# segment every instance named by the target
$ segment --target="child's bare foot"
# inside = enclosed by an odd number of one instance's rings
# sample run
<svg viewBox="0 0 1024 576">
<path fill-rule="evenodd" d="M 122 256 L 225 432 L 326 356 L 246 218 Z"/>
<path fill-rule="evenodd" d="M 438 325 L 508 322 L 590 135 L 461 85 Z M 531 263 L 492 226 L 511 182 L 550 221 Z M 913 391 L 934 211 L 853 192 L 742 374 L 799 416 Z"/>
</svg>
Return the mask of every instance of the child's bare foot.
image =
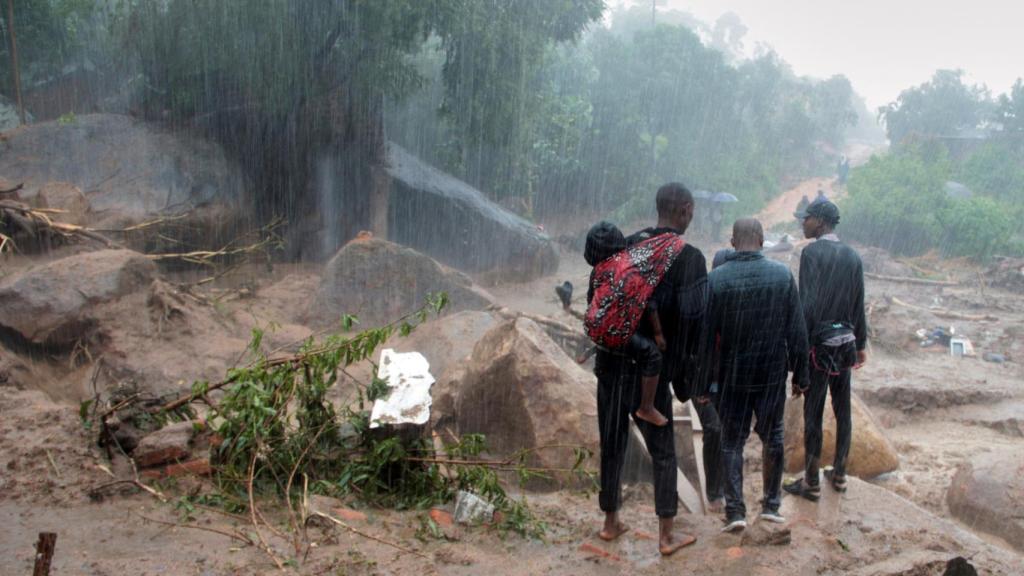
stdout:
<svg viewBox="0 0 1024 576">
<path fill-rule="evenodd" d="M 667 343 L 664 338 L 660 336 L 656 336 L 655 339 L 656 346 L 663 352 L 667 350 Z"/>
<path fill-rule="evenodd" d="M 653 408 L 648 408 L 642 407 L 635 412 L 636 417 L 648 422 L 656 426 L 665 426 L 668 421 L 660 412 Z"/>
<path fill-rule="evenodd" d="M 605 526 L 599 531 L 598 536 L 601 540 L 609 542 L 615 540 L 623 534 L 629 531 L 629 527 L 624 523 L 617 519 L 610 523 L 606 521 Z"/>
</svg>

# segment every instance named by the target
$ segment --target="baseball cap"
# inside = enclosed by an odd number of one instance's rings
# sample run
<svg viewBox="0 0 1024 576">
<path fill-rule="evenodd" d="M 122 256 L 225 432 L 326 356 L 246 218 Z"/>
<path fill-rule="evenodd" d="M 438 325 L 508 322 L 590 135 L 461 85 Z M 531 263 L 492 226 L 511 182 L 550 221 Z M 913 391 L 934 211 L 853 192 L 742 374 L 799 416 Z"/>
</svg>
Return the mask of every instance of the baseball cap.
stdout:
<svg viewBox="0 0 1024 576">
<path fill-rule="evenodd" d="M 833 225 L 838 224 L 840 220 L 839 209 L 835 204 L 828 200 L 816 200 L 803 209 L 795 213 L 797 218 L 804 219 L 810 217 L 816 217 L 826 223 Z"/>
</svg>

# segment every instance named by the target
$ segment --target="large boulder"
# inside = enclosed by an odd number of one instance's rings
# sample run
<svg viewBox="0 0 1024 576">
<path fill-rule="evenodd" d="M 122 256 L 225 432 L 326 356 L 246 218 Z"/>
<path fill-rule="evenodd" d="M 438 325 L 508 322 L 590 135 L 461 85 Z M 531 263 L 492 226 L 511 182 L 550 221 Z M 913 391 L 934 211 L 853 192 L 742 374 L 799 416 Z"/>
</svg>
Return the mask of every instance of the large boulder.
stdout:
<svg viewBox="0 0 1024 576">
<path fill-rule="evenodd" d="M 95 227 L 106 227 L 144 219 L 166 212 L 178 212 L 201 204 L 218 203 L 234 206 L 236 213 L 241 212 L 243 183 L 240 173 L 227 159 L 222 149 L 212 142 L 182 133 L 171 133 L 127 116 L 108 114 L 89 114 L 75 117 L 71 122 L 53 121 L 30 125 L 7 134 L 0 148 L 0 172 L 7 180 L 25 183 L 23 197 L 29 198 L 44 184 L 51 181 L 69 182 L 83 190 L 95 214 Z"/>
<path fill-rule="evenodd" d="M 90 203 L 82 191 L 73 184 L 65 182 L 50 182 L 40 186 L 35 199 L 36 207 L 62 211 L 54 216 L 56 220 L 77 225 L 87 225 L 87 216 L 90 210 Z"/>
<path fill-rule="evenodd" d="M 464 366 L 458 366 L 435 384 L 433 421 L 436 429 L 451 430 L 460 435 L 471 433 L 483 433 L 491 455 L 503 457 L 525 450 L 538 449 L 528 457 L 529 465 L 560 469 L 571 468 L 575 462 L 574 446 L 586 447 L 597 453 L 598 439 L 594 377 L 583 370 L 534 322 L 524 317 L 502 322 L 487 332 L 474 348 L 471 356 Z"/>
<path fill-rule="evenodd" d="M 151 283 L 156 273 L 156 266 L 142 254 L 125 250 L 103 250 L 62 258 L 8 277 L 0 281 L 0 325 L 17 333 L 26 340 L 36 344 L 69 344 L 81 338 L 94 321 L 91 313 L 94 307 L 143 289 Z"/>
<path fill-rule="evenodd" d="M 343 313 L 357 315 L 363 327 L 370 327 L 390 322 L 421 307 L 428 293 L 447 292 L 450 300 L 450 311 L 485 308 L 491 304 L 491 297 L 485 292 L 475 287 L 466 275 L 442 266 L 429 257 L 406 247 L 370 237 L 360 237 L 346 244 L 327 264 L 309 312 L 310 323 L 318 325 L 328 325 L 338 320 Z"/>
<path fill-rule="evenodd" d="M 973 527 L 995 535 L 1005 540 L 1018 549 L 1024 552 L 1024 451 L 1012 450 L 979 455 L 962 465 L 958 470 L 947 493 L 947 503 L 951 512 L 963 522 Z"/>
<path fill-rule="evenodd" d="M 857 395 L 852 394 L 852 412 L 853 434 L 847 468 L 849 474 L 863 478 L 871 478 L 897 469 L 899 465 L 898 454 L 885 435 L 880 425 Z M 787 472 L 796 473 L 803 469 L 805 458 L 804 443 L 803 398 L 787 400 L 785 416 L 785 455 Z M 823 466 L 831 464 L 834 457 L 836 423 L 830 404 L 825 407 L 821 462 Z"/>
<path fill-rule="evenodd" d="M 392 179 L 389 207 L 388 228 L 392 240 L 415 248 L 446 264 L 467 272 L 488 272 L 496 279 L 527 280 L 553 273 L 558 267 L 557 253 L 550 238 L 535 225 L 490 201 L 478 190 L 466 183 L 429 165 L 395 144 L 390 144 L 388 150 L 388 172 Z"/>
</svg>

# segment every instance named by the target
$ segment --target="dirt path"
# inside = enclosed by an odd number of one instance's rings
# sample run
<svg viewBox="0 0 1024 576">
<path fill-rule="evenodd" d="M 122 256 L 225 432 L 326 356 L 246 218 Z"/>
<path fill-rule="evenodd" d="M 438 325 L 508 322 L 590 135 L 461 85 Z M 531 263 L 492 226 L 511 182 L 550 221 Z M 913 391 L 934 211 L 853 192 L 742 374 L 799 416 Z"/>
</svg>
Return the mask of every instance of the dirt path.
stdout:
<svg viewBox="0 0 1024 576">
<path fill-rule="evenodd" d="M 802 197 L 806 196 L 812 202 L 817 195 L 818 190 L 822 190 L 829 199 L 834 201 L 845 196 L 845 188 L 838 186 L 833 178 L 814 178 L 803 182 L 791 189 L 784 192 L 767 204 L 755 217 L 760 220 L 764 228 L 768 230 L 778 225 L 793 222 L 793 215 Z"/>
</svg>

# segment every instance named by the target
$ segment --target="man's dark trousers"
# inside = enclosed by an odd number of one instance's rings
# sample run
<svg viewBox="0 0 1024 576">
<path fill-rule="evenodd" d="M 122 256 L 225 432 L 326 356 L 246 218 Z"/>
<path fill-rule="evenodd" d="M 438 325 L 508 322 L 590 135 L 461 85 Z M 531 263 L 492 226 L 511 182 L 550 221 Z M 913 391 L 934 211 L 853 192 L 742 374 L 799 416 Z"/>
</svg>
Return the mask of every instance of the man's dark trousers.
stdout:
<svg viewBox="0 0 1024 576">
<path fill-rule="evenodd" d="M 727 387 L 721 391 L 718 407 L 722 425 L 722 454 L 725 472 L 726 518 L 745 517 L 746 509 L 743 498 L 743 449 L 750 432 L 752 420 L 756 415 L 755 431 L 763 443 L 763 487 L 765 495 L 763 506 L 765 510 L 777 511 L 781 502 L 781 483 L 784 465 L 784 416 L 786 392 L 784 381 L 776 384 L 758 388 Z"/>
<path fill-rule="evenodd" d="M 835 457 L 833 465 L 834 472 L 839 478 L 846 475 L 846 463 L 850 449 L 852 433 L 851 394 L 851 371 L 846 369 L 835 376 L 813 368 L 810 371 L 810 385 L 805 394 L 804 414 L 805 466 L 805 482 L 811 485 L 817 485 L 819 481 L 819 473 L 823 436 L 823 417 L 826 394 L 831 393 L 832 406 L 837 424 Z"/>
<path fill-rule="evenodd" d="M 703 462 L 705 471 L 706 493 L 707 499 L 712 502 L 723 498 L 723 488 L 724 470 L 722 466 L 721 449 L 721 435 L 722 431 L 721 422 L 715 407 L 716 399 L 712 400 L 702 404 L 694 400 L 693 405 L 696 410 L 703 431 L 702 435 L 703 445 Z"/>
<path fill-rule="evenodd" d="M 598 379 L 597 397 L 600 440 L 600 484 L 599 503 L 602 511 L 615 512 L 621 508 L 621 484 L 622 472 L 629 435 L 629 419 L 639 406 L 640 394 L 640 373 L 637 366 L 628 357 L 598 350 L 595 360 L 595 373 Z M 654 407 L 669 419 L 669 423 L 661 427 L 633 418 L 644 439 L 653 464 L 656 514 L 661 518 L 671 518 L 677 514 L 677 465 L 671 416 L 672 408 L 668 383 L 663 380 L 658 385 Z"/>
</svg>

